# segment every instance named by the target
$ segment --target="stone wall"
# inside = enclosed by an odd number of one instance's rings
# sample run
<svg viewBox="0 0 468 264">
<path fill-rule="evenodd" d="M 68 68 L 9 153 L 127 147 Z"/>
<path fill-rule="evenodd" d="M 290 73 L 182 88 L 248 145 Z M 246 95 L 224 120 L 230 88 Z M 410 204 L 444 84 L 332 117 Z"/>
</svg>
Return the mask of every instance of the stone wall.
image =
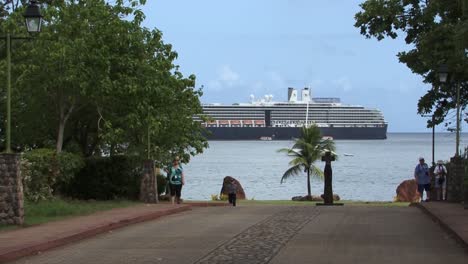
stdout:
<svg viewBox="0 0 468 264">
<path fill-rule="evenodd" d="M 448 169 L 447 184 L 447 200 L 451 202 L 461 202 L 463 199 L 463 186 L 464 168 L 463 159 L 460 157 L 452 157 L 450 162 L 447 168 Z"/>
<path fill-rule="evenodd" d="M 23 188 L 20 171 L 20 154 L 0 154 L 0 224 L 14 224 L 21 225 L 24 221 L 23 192 Z"/>
</svg>

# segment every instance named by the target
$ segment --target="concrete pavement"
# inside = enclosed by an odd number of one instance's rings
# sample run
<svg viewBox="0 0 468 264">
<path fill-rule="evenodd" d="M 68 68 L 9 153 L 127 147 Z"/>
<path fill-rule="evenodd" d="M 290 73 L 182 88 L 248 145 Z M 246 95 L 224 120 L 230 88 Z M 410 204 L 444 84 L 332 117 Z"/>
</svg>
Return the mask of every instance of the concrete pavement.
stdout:
<svg viewBox="0 0 468 264">
<path fill-rule="evenodd" d="M 0 232 L 0 263 L 2 263 L 40 252 L 97 235 L 109 231 L 132 224 L 152 220 L 164 216 L 189 210 L 194 206 L 205 206 L 209 203 L 193 203 L 173 206 L 169 204 L 144 204 L 136 206 L 105 211 L 86 216 L 75 217 L 59 221 L 52 222 L 36 226 L 16 230 Z"/>
<path fill-rule="evenodd" d="M 462 245 L 456 242 L 437 225 L 415 208 L 356 207 L 328 208 L 320 208 L 320 214 L 305 226 L 270 263 L 364 263 L 423 263 L 427 264 L 446 263 L 467 263 L 468 256 Z"/>
<path fill-rule="evenodd" d="M 422 210 L 431 217 L 434 221 L 438 223 L 451 235 L 468 249 L 468 209 L 464 209 L 463 204 L 459 203 L 437 202 L 430 202 L 424 203 L 413 204 Z"/>
<path fill-rule="evenodd" d="M 415 207 L 400 207 L 354 206 L 332 207 L 298 206 L 243 206 L 241 203 L 239 207 L 203 208 L 187 211 L 144 223 L 127 227 L 32 257 L 27 257 L 15 262 L 19 264 L 30 263 L 181 263 L 351 263 L 413 263 L 417 260 L 426 263 L 467 263 L 468 255 L 465 246 L 452 238 L 441 226 Z"/>
</svg>

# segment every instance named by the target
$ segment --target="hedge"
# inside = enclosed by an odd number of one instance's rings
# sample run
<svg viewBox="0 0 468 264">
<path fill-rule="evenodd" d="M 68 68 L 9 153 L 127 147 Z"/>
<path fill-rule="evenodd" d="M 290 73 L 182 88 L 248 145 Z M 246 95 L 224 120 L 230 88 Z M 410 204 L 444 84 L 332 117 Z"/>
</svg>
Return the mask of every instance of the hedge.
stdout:
<svg viewBox="0 0 468 264">
<path fill-rule="evenodd" d="M 35 149 L 23 154 L 21 162 L 21 170 L 23 182 L 25 198 L 31 201 L 35 201 L 51 199 L 55 195 L 62 194 L 64 188 L 72 182 L 77 172 L 85 165 L 82 157 L 72 153 L 62 152 L 58 155 L 54 149 Z"/>
<path fill-rule="evenodd" d="M 126 156 L 113 156 L 109 157 L 93 157 L 85 159 L 85 165 L 71 182 L 67 189 L 67 194 L 73 198 L 84 199 L 109 200 L 114 199 L 137 199 L 139 192 L 139 185 L 141 176 L 140 165 L 137 159 Z"/>
</svg>

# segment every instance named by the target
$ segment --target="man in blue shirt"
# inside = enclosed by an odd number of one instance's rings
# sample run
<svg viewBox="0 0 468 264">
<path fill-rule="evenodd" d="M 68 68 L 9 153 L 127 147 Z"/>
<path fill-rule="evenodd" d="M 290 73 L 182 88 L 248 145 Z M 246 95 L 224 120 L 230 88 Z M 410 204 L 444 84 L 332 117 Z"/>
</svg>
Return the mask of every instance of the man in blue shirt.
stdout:
<svg viewBox="0 0 468 264">
<path fill-rule="evenodd" d="M 421 201 L 423 201 L 423 195 L 424 189 L 426 192 L 426 201 L 427 203 L 430 199 L 429 200 L 430 194 L 430 185 L 431 179 L 429 173 L 429 168 L 427 164 L 425 162 L 423 157 L 419 157 L 419 164 L 416 166 L 414 174 L 415 179 L 418 186 L 418 193 L 419 191 L 421 197 Z"/>
</svg>

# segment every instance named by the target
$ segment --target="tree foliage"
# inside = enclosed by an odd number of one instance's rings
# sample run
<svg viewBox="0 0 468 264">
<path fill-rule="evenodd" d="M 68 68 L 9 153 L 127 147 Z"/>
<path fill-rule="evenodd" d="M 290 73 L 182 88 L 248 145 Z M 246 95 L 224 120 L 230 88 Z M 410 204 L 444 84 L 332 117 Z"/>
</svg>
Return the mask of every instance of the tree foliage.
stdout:
<svg viewBox="0 0 468 264">
<path fill-rule="evenodd" d="M 314 164 L 317 160 L 321 160 L 322 155 L 328 150 L 334 152 L 335 150 L 335 145 L 333 140 L 322 138 L 320 130 L 315 124 L 311 126 L 302 128 L 302 134 L 300 138 L 296 139 L 292 148 L 284 148 L 279 150 L 278 152 L 284 153 L 293 159 L 289 163 L 290 167 L 283 175 L 281 179 L 281 183 L 288 178 L 292 176 L 297 176 L 305 172 L 307 173 L 307 185 L 308 195 L 311 196 L 310 176 L 323 177 L 323 172 Z"/>
<path fill-rule="evenodd" d="M 444 122 L 450 110 L 455 107 L 457 84 L 461 88 L 460 99 L 463 110 L 468 102 L 468 22 L 468 0 L 367 0 L 360 5 L 362 10 L 355 15 L 355 26 L 359 28 L 362 35 L 380 40 L 388 37 L 393 39 L 402 36 L 409 47 L 409 51 L 402 51 L 398 53 L 399 61 L 405 64 L 415 73 L 423 77 L 424 82 L 432 85 L 432 89 L 419 99 L 418 106 L 418 114 L 424 114 L 434 112 L 435 118 L 435 123 L 428 122 L 428 127 Z M 439 65 L 447 64 L 451 75 L 448 84 L 439 83 L 438 73 Z"/>
<path fill-rule="evenodd" d="M 196 75 L 184 77 L 175 61 L 178 56 L 170 44 L 164 42 L 162 32 L 157 29 L 149 29 L 142 26 L 145 16 L 139 7 L 146 2 L 142 0 L 119 0 L 110 2 L 102 0 L 68 0 L 43 2 L 41 11 L 45 20 L 42 32 L 31 41 L 16 40 L 13 46 L 12 76 L 13 84 L 13 129 L 12 140 L 17 150 L 54 146 L 57 152 L 64 150 L 78 152 L 85 156 L 99 156 L 103 154 L 137 154 L 144 157 L 147 153 L 163 162 L 170 159 L 170 155 L 182 155 L 187 162 L 190 156 L 201 152 L 208 146 L 200 123 L 193 121 L 192 116 L 202 114 L 200 101 L 201 89 L 196 89 Z M 25 31 L 22 16 L 25 3 L 6 1 L 0 8 L 5 14 L 0 21 L 1 30 L 19 36 Z M 6 68 L 3 59 L 0 68 Z M 5 110 L 0 107 L 0 115 Z M 0 57 L 6 54 L 1 50 Z M 4 70 L 0 77 L 4 77 Z"/>
</svg>

